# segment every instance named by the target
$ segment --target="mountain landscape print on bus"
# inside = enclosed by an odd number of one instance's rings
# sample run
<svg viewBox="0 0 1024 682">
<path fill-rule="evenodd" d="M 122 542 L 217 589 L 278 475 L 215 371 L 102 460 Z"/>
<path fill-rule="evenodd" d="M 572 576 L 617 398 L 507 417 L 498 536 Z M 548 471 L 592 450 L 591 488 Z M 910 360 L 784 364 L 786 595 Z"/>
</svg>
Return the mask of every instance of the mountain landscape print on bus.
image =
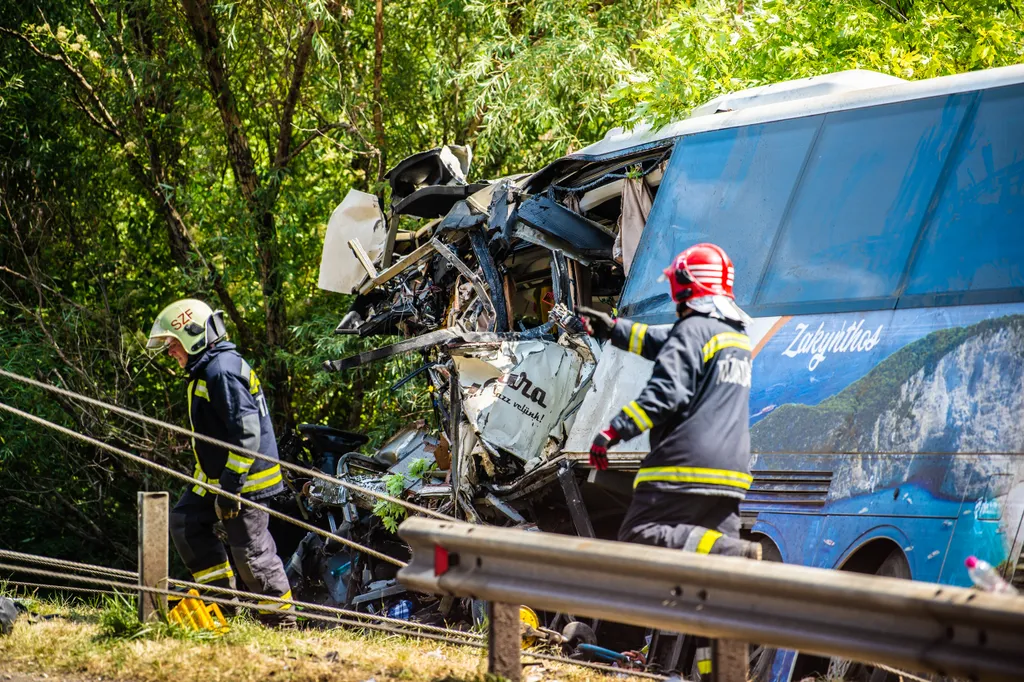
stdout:
<svg viewBox="0 0 1024 682">
<path fill-rule="evenodd" d="M 754 383 L 751 395 L 752 449 L 760 453 L 974 453 L 997 454 L 1024 451 L 1024 304 L 1007 305 L 903 310 L 782 318 L 771 338 L 763 340 L 755 364 Z"/>
</svg>

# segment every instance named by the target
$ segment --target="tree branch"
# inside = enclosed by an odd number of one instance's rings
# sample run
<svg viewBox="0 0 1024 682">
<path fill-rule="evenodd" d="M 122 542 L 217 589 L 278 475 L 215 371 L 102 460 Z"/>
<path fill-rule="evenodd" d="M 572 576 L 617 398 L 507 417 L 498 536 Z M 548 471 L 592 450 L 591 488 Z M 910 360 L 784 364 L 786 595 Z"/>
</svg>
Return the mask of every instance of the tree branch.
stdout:
<svg viewBox="0 0 1024 682">
<path fill-rule="evenodd" d="M 334 123 L 321 126 L 316 129 L 308 136 L 299 143 L 288 155 L 280 165 L 280 167 L 285 167 L 305 149 L 310 144 L 321 137 L 325 137 L 325 134 L 331 130 L 338 129 L 344 129 L 350 132 L 352 127 L 348 124 L 340 123 Z"/>
<path fill-rule="evenodd" d="M 383 182 L 386 169 L 386 162 L 385 137 L 381 96 L 383 71 L 383 0 L 376 0 L 374 31 L 375 41 L 373 83 L 373 122 L 375 134 L 375 143 L 378 150 L 378 162 L 377 183 Z"/>
<path fill-rule="evenodd" d="M 123 136 L 117 125 L 89 82 L 77 68 L 62 56 L 54 55 L 42 50 L 29 38 L 20 32 L 0 26 L 0 33 L 10 35 L 22 41 L 38 56 L 59 65 L 66 70 L 85 92 L 88 98 L 99 111 L 105 123 L 103 125 L 104 129 L 120 141 L 124 141 Z"/>
<path fill-rule="evenodd" d="M 300 37 L 292 72 L 289 89 L 284 104 L 280 120 L 277 148 L 274 163 L 275 168 L 284 168 L 308 142 L 302 145 L 292 154 L 291 150 L 292 136 L 292 123 L 308 61 L 312 51 L 312 40 L 319 27 L 319 22 L 311 20 L 307 24 Z"/>
<path fill-rule="evenodd" d="M 212 94 L 223 124 L 230 158 L 237 182 L 244 198 L 251 204 L 258 202 L 259 181 L 255 171 L 255 164 L 248 141 L 244 132 L 236 101 L 229 84 L 222 54 L 217 24 L 207 0 L 182 0 L 182 5 L 206 70 Z"/>
</svg>

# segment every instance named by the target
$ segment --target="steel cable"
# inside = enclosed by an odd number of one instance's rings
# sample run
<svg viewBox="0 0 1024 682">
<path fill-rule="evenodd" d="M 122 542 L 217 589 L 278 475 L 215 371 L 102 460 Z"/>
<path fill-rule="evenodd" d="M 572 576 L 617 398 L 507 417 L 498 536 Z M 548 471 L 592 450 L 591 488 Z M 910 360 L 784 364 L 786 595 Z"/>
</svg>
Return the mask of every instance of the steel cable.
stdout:
<svg viewBox="0 0 1024 682">
<path fill-rule="evenodd" d="M 176 586 L 192 588 L 202 591 L 217 592 L 233 596 L 250 598 L 255 601 L 287 604 L 353 618 L 361 618 L 442 633 L 451 632 L 451 628 L 446 628 L 374 614 L 355 611 L 327 605 L 282 598 L 234 589 L 169 578 L 168 583 Z M 66 561 L 38 555 L 28 554 L 6 550 L 0 550 L 0 558 L 11 558 L 26 562 L 49 566 L 64 567 L 68 564 L 76 570 L 99 574 L 114 573 L 121 577 L 138 580 L 138 573 L 88 564 Z M 463 632 L 466 637 L 482 639 L 484 635 L 474 632 Z"/>
<path fill-rule="evenodd" d="M 453 631 L 449 628 L 446 628 L 373 614 L 363 613 L 326 605 L 258 594 L 229 588 L 211 586 L 192 582 L 169 579 L 169 583 L 179 586 L 193 588 L 199 590 L 217 592 L 235 596 L 240 596 L 252 598 L 260 602 L 268 602 L 298 606 L 308 609 L 313 609 L 353 618 L 360 618 L 398 625 L 404 627 L 413 627 L 424 631 L 444 633 Z M 462 636 L 478 639 L 483 639 L 483 635 L 475 632 L 460 631 Z"/>
<path fill-rule="evenodd" d="M 230 493 L 210 484 L 147 459 L 28 413 L 0 402 L 0 410 L 8 412 L 95 446 L 109 451 L 160 471 L 168 475 L 200 486 L 221 496 L 262 511 L 316 534 L 400 567 L 407 566 L 406 562 L 400 560 L 287 515 L 236 494 Z"/>
<path fill-rule="evenodd" d="M 393 496 L 366 488 L 321 472 L 277 459 L 270 456 L 210 437 L 106 402 L 4 370 L 0 370 L 0 376 L 42 389 L 74 400 L 78 400 L 161 428 L 251 457 L 278 464 L 282 467 L 310 477 L 317 478 L 345 488 L 396 504 L 415 512 L 443 520 L 456 520 L 456 518 Z"/>
<path fill-rule="evenodd" d="M 415 624 L 408 621 L 400 621 L 403 627 L 396 627 L 356 621 L 302 611 L 301 616 L 309 619 L 408 636 L 485 649 L 489 644 L 480 640 L 463 639 L 467 633 L 459 633 L 459 637 L 437 634 L 412 628 L 423 624 Z M 32 574 L 59 579 L 91 583 L 133 592 L 141 592 L 181 598 L 187 597 L 183 593 L 170 590 L 119 582 L 108 579 L 85 576 L 67 575 L 45 570 L 0 563 L 0 570 L 7 570 Z M 664 680 L 665 676 L 651 673 L 584 661 L 579 661 L 537 652 L 523 651 L 523 656 L 565 664 L 589 668 L 616 675 L 622 674 L 650 679 Z M 240 606 L 236 601 L 204 595 L 200 598 L 203 601 L 236 607 Z M 261 600 L 269 599 L 264 595 L 245 593 Z"/>
<path fill-rule="evenodd" d="M 47 589 L 57 591 L 69 591 L 96 594 L 113 595 L 123 594 L 123 593 L 111 590 L 104 590 L 96 588 L 57 585 L 0 579 L 0 587 L 14 586 L 19 587 L 30 588 L 34 590 L 43 589 Z"/>
<path fill-rule="evenodd" d="M 136 579 L 139 575 L 135 572 L 54 558 L 37 555 L 28 554 L 11 550 L 0 549 L 0 558 L 31 562 L 46 565 L 99 574 L 103 574 L 132 579 Z"/>
<path fill-rule="evenodd" d="M 6 570 L 32 574 L 52 578 L 90 583 L 137 592 L 182 598 L 189 598 L 186 594 L 172 590 L 119 582 L 97 577 L 66 575 L 46 570 L 0 563 L 0 570 Z M 479 647 L 487 646 L 484 642 L 465 640 L 450 636 L 446 637 L 430 633 L 365 622 L 354 621 L 315 613 L 301 612 L 303 618 L 347 625 L 358 628 L 377 630 L 398 634 L 445 641 Z M 227 599 L 204 595 L 201 601 L 236 607 L 241 606 L 237 602 Z"/>
</svg>

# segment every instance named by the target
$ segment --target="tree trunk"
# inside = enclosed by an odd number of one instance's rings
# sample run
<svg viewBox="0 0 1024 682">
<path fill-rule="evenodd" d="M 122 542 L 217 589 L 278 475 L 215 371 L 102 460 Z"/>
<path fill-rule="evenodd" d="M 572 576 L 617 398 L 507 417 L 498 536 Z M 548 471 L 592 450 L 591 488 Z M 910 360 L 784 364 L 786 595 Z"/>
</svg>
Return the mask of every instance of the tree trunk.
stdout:
<svg viewBox="0 0 1024 682">
<path fill-rule="evenodd" d="M 273 206 L 276 202 L 278 186 L 261 187 L 254 160 L 234 95 L 231 89 L 217 25 L 209 0 L 182 0 L 183 7 L 207 73 L 212 95 L 223 125 L 228 156 L 240 191 L 245 201 L 256 235 L 256 245 L 259 258 L 259 275 L 264 301 L 265 329 L 265 348 L 253 348 L 266 360 L 267 370 L 265 375 L 273 408 L 273 419 L 278 428 L 293 426 L 290 377 L 285 363 L 275 358 L 275 350 L 287 346 L 287 315 L 283 291 L 283 280 L 279 267 L 279 251 Z M 297 54 L 279 131 L 277 151 L 274 161 L 279 164 L 287 163 L 290 146 L 292 117 L 301 86 L 316 24 L 309 24 L 304 31 Z"/>
<path fill-rule="evenodd" d="M 378 162 L 377 183 L 382 183 L 387 167 L 386 149 L 383 119 L 382 84 L 383 58 L 383 0 L 376 0 L 376 8 L 374 28 L 375 44 L 374 61 L 373 102 L 373 119 L 375 138 L 375 144 L 378 150 Z"/>
</svg>

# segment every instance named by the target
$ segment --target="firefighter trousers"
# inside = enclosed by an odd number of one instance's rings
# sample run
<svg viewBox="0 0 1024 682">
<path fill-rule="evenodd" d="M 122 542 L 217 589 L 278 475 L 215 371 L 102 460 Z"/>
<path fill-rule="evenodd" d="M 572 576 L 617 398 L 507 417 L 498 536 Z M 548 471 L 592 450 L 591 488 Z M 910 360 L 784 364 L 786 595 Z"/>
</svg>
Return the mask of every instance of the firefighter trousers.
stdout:
<svg viewBox="0 0 1024 682">
<path fill-rule="evenodd" d="M 208 493 L 202 497 L 189 489 L 178 501 L 170 514 L 170 532 L 177 551 L 196 582 L 205 585 L 236 589 L 234 567 L 236 567 L 247 590 L 262 595 L 291 599 L 291 589 L 281 560 L 277 555 L 275 542 L 268 529 L 269 513 L 242 504 L 238 517 L 222 522 L 234 565 L 230 562 L 224 544 L 213 529 L 218 520 L 215 509 L 215 495 Z M 259 602 L 260 619 L 271 624 L 283 624 L 294 619 L 290 606 L 269 602 Z"/>
<path fill-rule="evenodd" d="M 618 541 L 636 543 L 711 554 L 742 556 L 745 545 L 739 538 L 740 525 L 739 500 L 731 497 L 701 495 L 641 488 L 637 489 L 618 534 Z"/>
<path fill-rule="evenodd" d="M 744 542 L 739 539 L 740 524 L 739 500 L 731 497 L 698 495 L 638 487 L 618 534 L 618 541 L 658 546 L 701 553 L 743 557 Z M 712 667 L 711 642 L 699 636 L 696 640 L 691 672 L 693 679 L 705 679 L 711 677 Z M 662 637 L 668 637 L 672 633 L 662 633 Z"/>
</svg>

